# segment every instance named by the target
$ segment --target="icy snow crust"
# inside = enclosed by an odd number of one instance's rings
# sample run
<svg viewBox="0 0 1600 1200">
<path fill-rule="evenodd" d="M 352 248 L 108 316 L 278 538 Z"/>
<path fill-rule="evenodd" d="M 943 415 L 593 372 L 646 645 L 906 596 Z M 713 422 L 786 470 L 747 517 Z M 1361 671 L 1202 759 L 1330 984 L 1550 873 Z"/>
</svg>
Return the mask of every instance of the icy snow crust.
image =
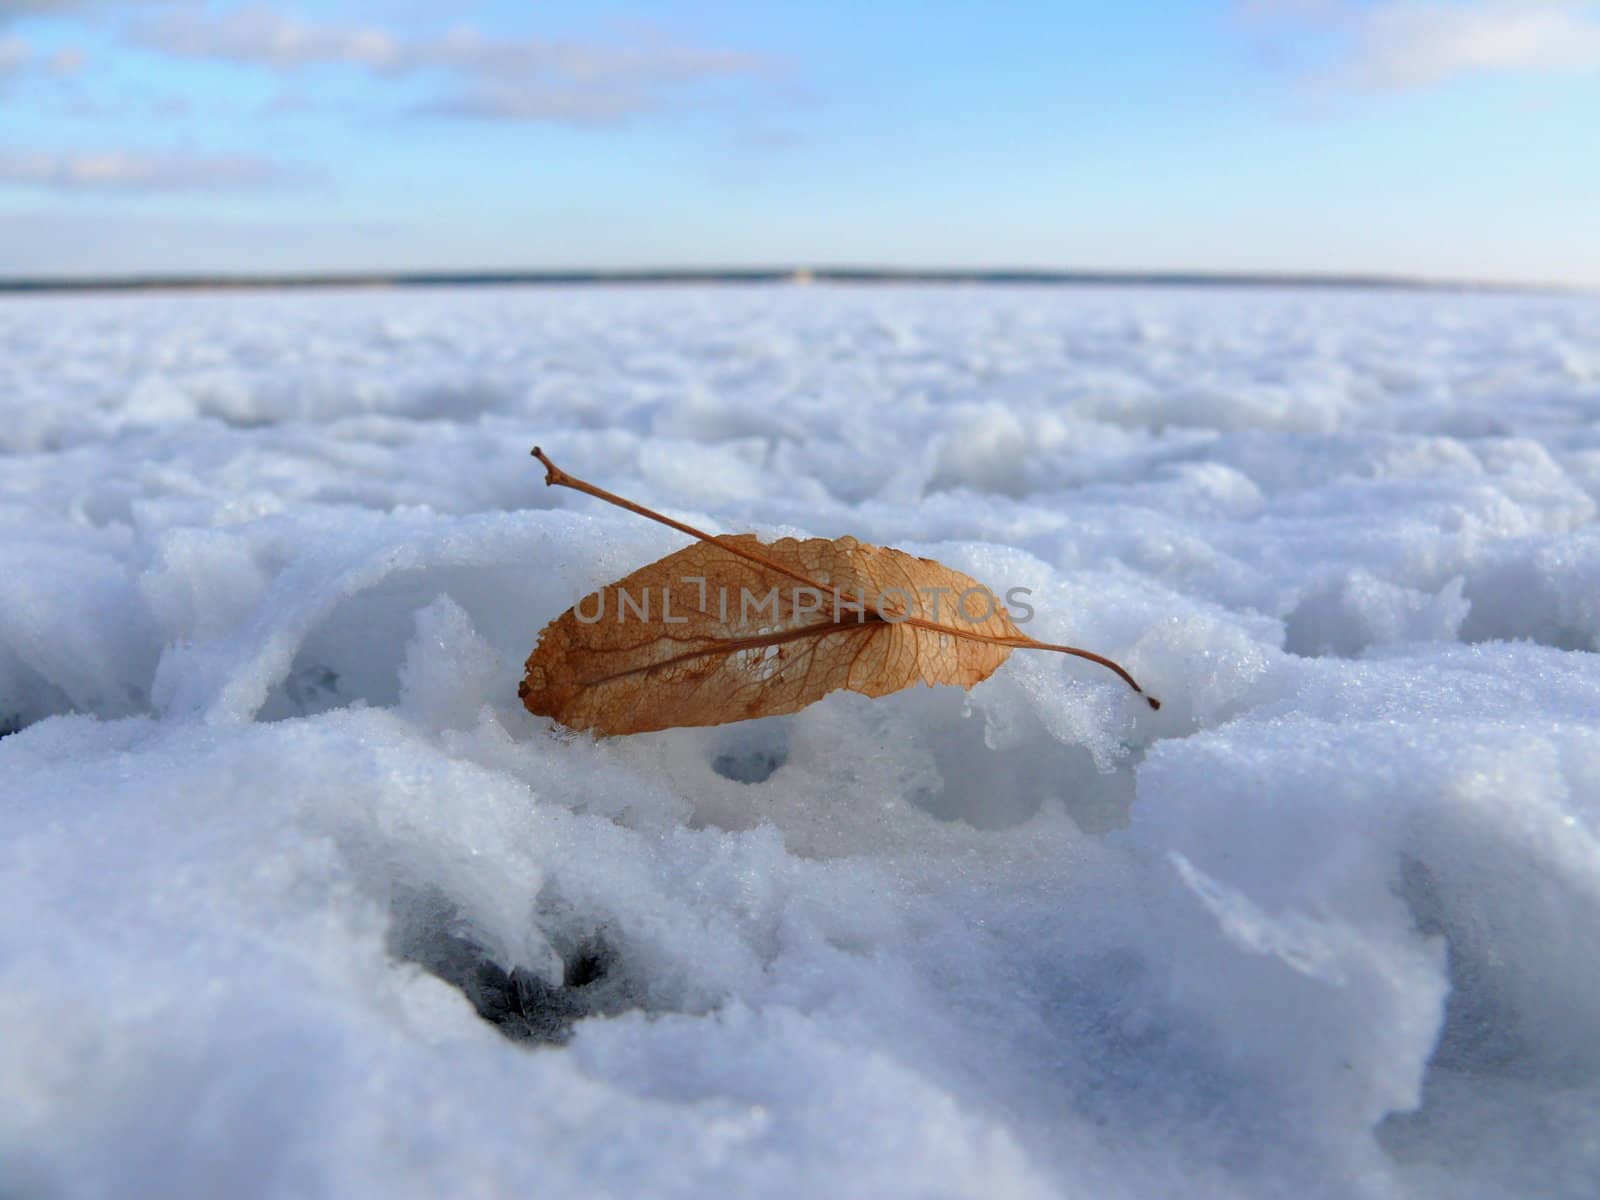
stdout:
<svg viewBox="0 0 1600 1200">
<path fill-rule="evenodd" d="M 0 1195 L 21 1196 L 1594 1196 L 1600 1182 L 1600 302 L 1592 298 L 1207 292 L 812 288 L 279 294 L 0 300 Z M 875 702 L 839 693 L 792 719 L 596 742 L 553 729 L 518 706 L 519 669 L 541 626 L 585 592 L 683 544 L 675 533 L 543 484 L 526 451 L 537 440 L 569 471 L 715 530 L 858 537 L 934 556 L 995 586 L 1033 588 L 1033 635 L 1115 654 L 1167 705 L 1157 715 L 1088 663 L 1021 654 L 974 692 L 920 690 Z"/>
</svg>

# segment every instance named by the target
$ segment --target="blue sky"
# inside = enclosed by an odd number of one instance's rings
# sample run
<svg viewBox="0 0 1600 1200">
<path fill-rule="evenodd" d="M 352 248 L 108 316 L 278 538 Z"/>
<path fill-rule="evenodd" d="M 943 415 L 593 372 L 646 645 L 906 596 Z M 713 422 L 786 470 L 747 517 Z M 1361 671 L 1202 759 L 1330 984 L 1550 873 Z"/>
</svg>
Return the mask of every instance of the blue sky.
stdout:
<svg viewBox="0 0 1600 1200">
<path fill-rule="evenodd" d="M 680 3 L 208 3 L 197 0 L 0 0 L 0 274 L 822 264 L 1368 272 L 1600 285 L 1600 3 L 1553 0 L 1236 0 L 1214 3 L 992 3 L 685 0 Z"/>
</svg>

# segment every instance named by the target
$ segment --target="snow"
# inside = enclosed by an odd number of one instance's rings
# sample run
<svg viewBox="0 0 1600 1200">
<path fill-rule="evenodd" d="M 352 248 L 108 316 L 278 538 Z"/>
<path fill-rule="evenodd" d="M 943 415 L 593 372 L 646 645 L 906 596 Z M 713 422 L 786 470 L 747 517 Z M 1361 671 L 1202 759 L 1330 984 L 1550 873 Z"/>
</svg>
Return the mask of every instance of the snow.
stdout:
<svg viewBox="0 0 1600 1200">
<path fill-rule="evenodd" d="M 1016 288 L 466 290 L 11 298 L 0 303 L 0 1147 L 0 1195 L 60 1195 L 1463 1196 L 1595 1195 L 1600 1175 L 1600 300 L 1586 296 Z M 543 483 L 534 442 L 575 475 L 715 530 L 861 538 L 932 556 L 997 588 L 1031 588 L 1031 634 L 1119 657 L 1166 706 L 1156 714 L 1092 664 L 1021 652 L 977 690 L 832 697 L 793 718 L 599 741 L 553 729 L 520 708 L 515 686 L 541 626 L 584 593 L 682 545 L 681 535 Z"/>
</svg>

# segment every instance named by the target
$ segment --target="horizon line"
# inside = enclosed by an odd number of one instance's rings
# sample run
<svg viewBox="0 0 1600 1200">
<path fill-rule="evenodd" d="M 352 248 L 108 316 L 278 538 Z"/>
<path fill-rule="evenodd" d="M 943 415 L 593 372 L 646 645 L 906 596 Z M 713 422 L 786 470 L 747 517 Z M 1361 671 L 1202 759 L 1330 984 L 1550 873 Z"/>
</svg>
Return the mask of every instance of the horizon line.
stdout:
<svg viewBox="0 0 1600 1200">
<path fill-rule="evenodd" d="M 742 268 L 692 268 L 363 271 L 337 272 L 232 272 L 136 273 L 101 276 L 0 276 L 0 294 L 82 292 L 444 287 L 463 286 L 592 286 L 712 284 L 892 284 L 1205 287 L 1584 294 L 1600 290 L 1586 285 L 1380 274 L 1306 271 L 1096 270 L 1001 268 L 911 268 L 831 266 L 773 266 Z"/>
</svg>

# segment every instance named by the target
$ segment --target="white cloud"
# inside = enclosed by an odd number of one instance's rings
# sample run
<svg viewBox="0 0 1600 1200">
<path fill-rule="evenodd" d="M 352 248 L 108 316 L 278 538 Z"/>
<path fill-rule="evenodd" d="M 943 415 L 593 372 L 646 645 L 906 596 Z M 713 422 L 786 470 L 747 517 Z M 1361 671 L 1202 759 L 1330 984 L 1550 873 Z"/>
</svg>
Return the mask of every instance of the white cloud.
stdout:
<svg viewBox="0 0 1600 1200">
<path fill-rule="evenodd" d="M 67 6 L 55 0 L 0 0 L 0 24 L 21 16 L 39 13 L 49 14 Z"/>
<path fill-rule="evenodd" d="M 161 0 L 0 0 L 0 25 L 15 20 L 31 17 L 54 17 L 140 3 L 155 3 Z"/>
<path fill-rule="evenodd" d="M 1464 71 L 1562 71 L 1600 68 L 1600 21 L 1594 7 L 1557 3 L 1521 3 L 1507 0 L 1498 3 L 1458 6 L 1429 3 L 1400 3 L 1374 8 L 1360 29 L 1354 68 L 1361 81 L 1380 86 L 1413 86 L 1429 84 Z"/>
<path fill-rule="evenodd" d="M 184 9 L 139 24 L 139 40 L 147 46 L 175 56 L 214 59 L 282 68 L 292 68 L 315 64 L 344 63 L 379 69 L 397 66 L 401 50 L 393 37 L 377 27 L 345 27 L 310 24 L 286 12 L 264 7 L 248 7 L 216 15 L 200 9 Z"/>
<path fill-rule="evenodd" d="M 732 79 L 780 79 L 784 65 L 765 55 L 690 46 L 644 30 L 612 42 L 488 37 L 468 27 L 437 35 L 407 38 L 378 26 L 316 23 L 272 7 L 250 7 L 216 15 L 200 9 L 178 9 L 140 23 L 136 35 L 144 46 L 174 56 L 227 61 L 285 71 L 318 66 L 348 66 L 382 77 L 433 72 L 445 77 L 446 92 L 422 110 L 442 114 L 591 123 L 616 121 L 635 114 L 697 103 L 703 86 Z"/>
<path fill-rule="evenodd" d="M 0 37 L 0 75 L 14 71 L 27 64 L 32 56 L 32 49 L 24 39 L 13 37 Z"/>
<path fill-rule="evenodd" d="M 15 36 L 0 37 L 0 79 L 41 68 L 58 77 L 72 75 L 79 71 L 86 61 L 86 54 L 78 47 L 65 47 L 41 58 L 27 40 Z"/>
<path fill-rule="evenodd" d="M 1242 0 L 1237 9 L 1252 27 L 1307 37 L 1318 44 L 1316 75 L 1350 84 L 1381 89 L 1420 88 L 1466 73 L 1544 73 L 1600 70 L 1600 4 L 1567 0 L 1386 0 L 1365 4 L 1334 3 L 1329 0 Z"/>
<path fill-rule="evenodd" d="M 251 190 L 307 183 L 315 177 L 261 158 L 237 155 L 156 154 L 119 151 L 100 153 L 63 153 L 44 151 L 0 151 L 0 185 L 15 185 L 86 191 L 186 191 Z"/>
<path fill-rule="evenodd" d="M 87 60 L 85 52 L 81 48 L 68 46 L 57 51 L 49 58 L 49 68 L 52 73 L 61 76 L 72 75 L 81 70 Z"/>
<path fill-rule="evenodd" d="M 664 98 L 649 91 L 635 88 L 554 86 L 540 83 L 489 79 L 475 82 L 471 87 L 424 106 L 421 111 L 437 115 L 512 120 L 546 120 L 577 124 L 609 124 L 646 112 L 657 111 L 665 107 Z"/>
</svg>

